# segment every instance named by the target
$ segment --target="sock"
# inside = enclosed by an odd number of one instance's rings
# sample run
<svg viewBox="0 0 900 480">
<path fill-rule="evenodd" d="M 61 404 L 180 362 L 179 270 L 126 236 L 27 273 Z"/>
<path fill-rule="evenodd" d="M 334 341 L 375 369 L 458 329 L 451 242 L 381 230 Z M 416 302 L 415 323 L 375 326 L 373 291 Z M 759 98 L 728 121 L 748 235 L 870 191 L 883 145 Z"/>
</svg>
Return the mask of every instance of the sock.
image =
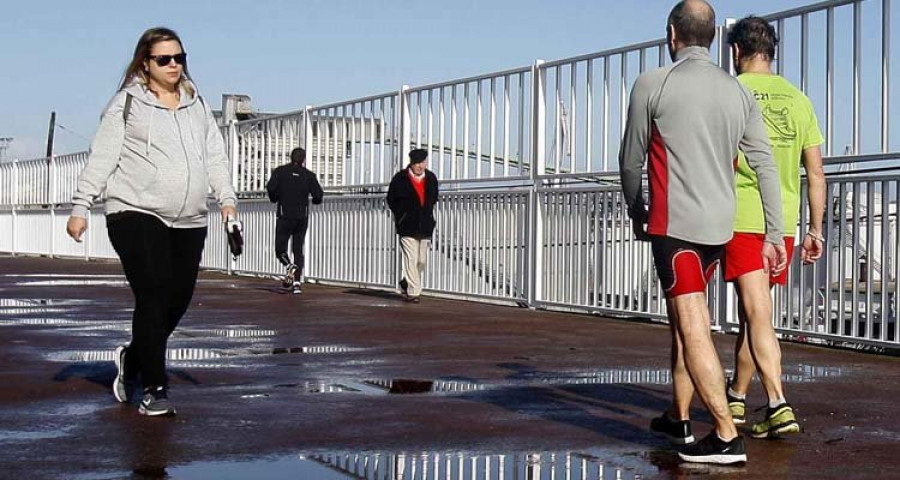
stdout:
<svg viewBox="0 0 900 480">
<path fill-rule="evenodd" d="M 778 407 L 788 402 L 782 397 L 781 397 L 774 400 L 770 400 L 768 406 L 769 408 L 773 409 Z"/>
<path fill-rule="evenodd" d="M 716 432 L 716 436 L 721 442 L 726 443 L 730 443 L 734 438 L 727 440 L 721 437 L 717 431 Z"/>
<path fill-rule="evenodd" d="M 729 387 L 727 391 L 729 396 L 733 398 L 741 400 L 745 400 L 746 398 L 746 394 L 740 394 L 736 392 L 730 387 Z"/>
</svg>

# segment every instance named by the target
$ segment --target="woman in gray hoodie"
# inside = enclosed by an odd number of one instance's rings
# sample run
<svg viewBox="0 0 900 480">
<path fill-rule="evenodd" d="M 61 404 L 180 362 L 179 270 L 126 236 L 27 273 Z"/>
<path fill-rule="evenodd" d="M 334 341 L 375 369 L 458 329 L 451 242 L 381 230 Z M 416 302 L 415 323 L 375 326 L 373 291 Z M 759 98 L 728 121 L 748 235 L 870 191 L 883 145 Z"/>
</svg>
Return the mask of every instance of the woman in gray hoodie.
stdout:
<svg viewBox="0 0 900 480">
<path fill-rule="evenodd" d="M 145 386 L 139 412 L 150 416 L 175 414 L 168 396 L 165 367 L 167 340 L 186 311 L 192 297 L 207 231 L 207 196 L 210 188 L 221 209 L 223 219 L 236 216 L 236 197 L 232 188 L 223 140 L 210 109 L 198 94 L 187 72 L 186 56 L 181 40 L 174 31 L 164 28 L 152 28 L 141 35 L 119 90 L 106 107 L 91 147 L 90 157 L 78 180 L 73 211 L 67 225 L 68 234 L 79 243 L 87 226 L 86 215 L 95 199 L 106 191 L 105 208 L 109 238 L 118 255 L 135 298 L 131 343 L 117 347 L 115 357 L 118 373 L 113 385 L 113 393 L 120 402 L 128 402 L 131 383 L 140 375 Z"/>
</svg>

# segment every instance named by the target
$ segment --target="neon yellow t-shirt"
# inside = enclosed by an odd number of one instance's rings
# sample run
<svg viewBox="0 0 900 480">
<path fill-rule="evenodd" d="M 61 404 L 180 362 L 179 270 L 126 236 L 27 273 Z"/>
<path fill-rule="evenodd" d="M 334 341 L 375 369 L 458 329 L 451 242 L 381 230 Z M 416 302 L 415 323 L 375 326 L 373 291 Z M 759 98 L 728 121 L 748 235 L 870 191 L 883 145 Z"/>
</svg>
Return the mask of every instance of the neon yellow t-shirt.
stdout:
<svg viewBox="0 0 900 480">
<path fill-rule="evenodd" d="M 812 104 L 804 94 L 785 79 L 777 75 L 748 73 L 737 76 L 739 80 L 756 98 L 767 128 L 775 162 L 779 171 L 783 204 L 784 234 L 794 235 L 798 223 L 800 203 L 800 168 L 802 161 L 802 151 L 808 148 L 821 145 L 824 141 L 820 131 Z M 765 222 L 757 177 L 740 152 L 736 174 L 736 212 L 734 232 L 765 233 Z"/>
</svg>

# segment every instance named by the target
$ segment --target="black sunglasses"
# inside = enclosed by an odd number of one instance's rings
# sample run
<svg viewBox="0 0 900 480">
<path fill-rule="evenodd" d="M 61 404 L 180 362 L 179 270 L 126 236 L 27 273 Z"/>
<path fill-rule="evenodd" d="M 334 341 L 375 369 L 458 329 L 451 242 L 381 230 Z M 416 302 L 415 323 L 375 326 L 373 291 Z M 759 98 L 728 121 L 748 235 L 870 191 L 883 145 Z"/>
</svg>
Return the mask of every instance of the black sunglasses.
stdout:
<svg viewBox="0 0 900 480">
<path fill-rule="evenodd" d="M 187 54 L 185 53 L 180 53 L 173 55 L 150 55 L 148 58 L 155 61 L 159 67 L 163 67 L 169 65 L 173 59 L 178 65 L 185 65 Z"/>
</svg>

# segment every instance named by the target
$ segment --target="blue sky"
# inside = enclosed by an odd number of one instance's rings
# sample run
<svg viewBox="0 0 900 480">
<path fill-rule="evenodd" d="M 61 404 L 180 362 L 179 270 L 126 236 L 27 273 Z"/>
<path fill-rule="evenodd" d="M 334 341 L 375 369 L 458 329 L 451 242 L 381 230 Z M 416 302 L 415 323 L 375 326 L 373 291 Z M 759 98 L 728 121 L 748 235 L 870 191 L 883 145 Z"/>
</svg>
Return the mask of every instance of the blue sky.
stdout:
<svg viewBox="0 0 900 480">
<path fill-rule="evenodd" d="M 171 1 L 139 2 L 34 0 L 5 2 L 0 20 L 0 58 L 5 63 L 0 80 L 0 137 L 16 137 L 9 156 L 25 159 L 43 155 L 50 112 L 55 109 L 59 123 L 69 130 L 56 131 L 56 153 L 84 150 L 95 131 L 101 110 L 115 90 L 141 31 L 161 24 L 176 29 L 184 39 L 192 74 L 204 95 L 215 108 L 219 105 L 222 92 L 250 94 L 256 109 L 275 112 L 399 89 L 402 84 L 416 85 L 531 64 L 537 58 L 551 60 L 661 37 L 671 0 L 564 0 L 344 1 L 340 0 L 274 1 Z M 739 17 L 749 13 L 766 14 L 813 2 L 809 0 L 723 0 L 714 2 L 719 18 Z"/>
</svg>

